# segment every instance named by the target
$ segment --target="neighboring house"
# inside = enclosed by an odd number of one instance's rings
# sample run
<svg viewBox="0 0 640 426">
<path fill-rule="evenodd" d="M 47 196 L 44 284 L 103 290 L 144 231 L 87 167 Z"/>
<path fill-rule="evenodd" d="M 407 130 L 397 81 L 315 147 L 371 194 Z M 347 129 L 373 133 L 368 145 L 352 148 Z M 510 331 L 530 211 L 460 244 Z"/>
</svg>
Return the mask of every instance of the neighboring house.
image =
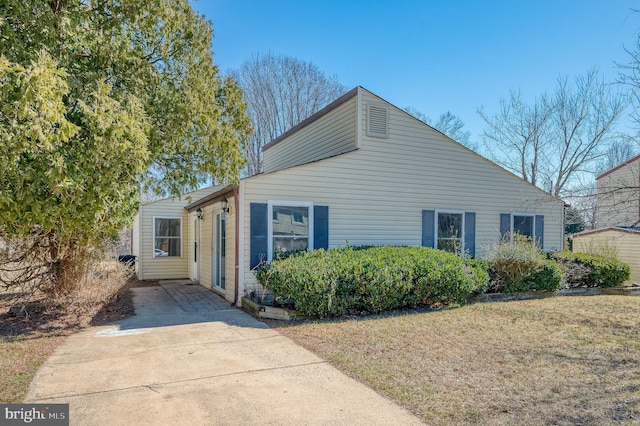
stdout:
<svg viewBox="0 0 640 426">
<path fill-rule="evenodd" d="M 564 203 L 512 174 L 363 88 L 357 87 L 273 141 L 264 148 L 264 173 L 241 180 L 238 186 L 229 186 L 193 201 L 181 213 L 163 214 L 159 205 L 153 206 L 155 216 L 179 217 L 181 241 L 166 241 L 169 256 L 159 255 L 141 266 L 143 277 L 168 278 L 188 277 L 218 292 L 235 304 L 245 292 L 258 288 L 252 269 L 279 250 L 318 248 L 328 249 L 346 245 L 423 245 L 480 256 L 486 247 L 515 232 L 534 237 L 547 252 L 563 249 L 563 221 Z M 168 229 L 157 236 L 155 244 L 138 240 L 149 254 L 153 248 L 164 250 L 162 237 L 179 233 Z M 140 234 L 153 236 L 153 230 L 148 226 Z M 176 262 L 171 268 L 164 267 L 164 262 Z M 179 254 L 171 245 L 183 247 Z M 147 207 L 141 206 L 140 217 Z M 166 225 L 178 226 L 178 221 Z"/>
<path fill-rule="evenodd" d="M 573 235 L 573 252 L 596 253 L 604 254 L 613 252 L 623 262 L 627 263 L 631 269 L 630 281 L 640 283 L 640 228 L 605 227 L 600 229 L 586 231 Z"/>
<path fill-rule="evenodd" d="M 640 224 L 640 154 L 601 174 L 597 178 L 596 228 L 602 228 L 612 226 L 634 226 Z"/>
<path fill-rule="evenodd" d="M 597 229 L 582 232 L 573 236 L 573 252 L 579 252 L 604 254 L 614 251 L 620 259 L 631 267 L 631 281 L 640 282 L 640 226 L 640 172 L 640 154 L 597 176 L 596 221 Z"/>
</svg>

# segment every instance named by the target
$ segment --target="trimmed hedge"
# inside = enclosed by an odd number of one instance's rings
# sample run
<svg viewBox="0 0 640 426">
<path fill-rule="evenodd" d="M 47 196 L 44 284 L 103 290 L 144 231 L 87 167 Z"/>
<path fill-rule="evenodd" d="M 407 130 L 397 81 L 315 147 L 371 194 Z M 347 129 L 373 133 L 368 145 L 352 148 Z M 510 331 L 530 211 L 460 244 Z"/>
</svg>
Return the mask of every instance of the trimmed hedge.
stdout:
<svg viewBox="0 0 640 426">
<path fill-rule="evenodd" d="M 565 269 L 565 285 L 570 288 L 575 287 L 615 287 L 620 285 L 630 277 L 630 267 L 615 257 L 611 257 L 584 253 L 575 253 L 566 251 L 552 254 L 549 257 L 562 265 Z"/>
<path fill-rule="evenodd" d="M 403 247 L 382 246 L 378 247 L 356 248 L 349 247 L 334 249 L 329 251 L 317 250 L 302 253 L 262 265 L 256 272 L 257 280 L 277 298 L 285 300 L 294 299 L 296 310 L 306 315 L 327 316 L 348 313 L 371 313 L 404 307 L 439 303 L 450 304 L 463 302 L 470 294 L 484 291 L 489 279 L 484 262 L 459 258 L 453 254 L 424 247 Z"/>
</svg>

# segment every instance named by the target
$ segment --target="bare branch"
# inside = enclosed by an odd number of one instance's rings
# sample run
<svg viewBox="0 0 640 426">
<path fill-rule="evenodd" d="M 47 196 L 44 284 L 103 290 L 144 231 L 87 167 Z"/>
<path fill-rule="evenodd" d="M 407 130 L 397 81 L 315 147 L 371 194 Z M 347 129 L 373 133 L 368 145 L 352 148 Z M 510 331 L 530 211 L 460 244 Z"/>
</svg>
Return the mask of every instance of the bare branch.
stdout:
<svg viewBox="0 0 640 426">
<path fill-rule="evenodd" d="M 327 77 L 316 65 L 287 56 L 279 56 L 268 53 L 263 55 L 258 55 L 245 62 L 239 69 L 232 72 L 233 78 L 237 81 L 243 92 L 244 99 L 248 106 L 248 113 L 251 118 L 254 132 L 245 145 L 245 153 L 248 160 L 246 172 L 248 176 L 262 172 L 262 147 L 286 131 L 322 108 L 345 92 L 346 88 L 333 77 Z"/>
</svg>

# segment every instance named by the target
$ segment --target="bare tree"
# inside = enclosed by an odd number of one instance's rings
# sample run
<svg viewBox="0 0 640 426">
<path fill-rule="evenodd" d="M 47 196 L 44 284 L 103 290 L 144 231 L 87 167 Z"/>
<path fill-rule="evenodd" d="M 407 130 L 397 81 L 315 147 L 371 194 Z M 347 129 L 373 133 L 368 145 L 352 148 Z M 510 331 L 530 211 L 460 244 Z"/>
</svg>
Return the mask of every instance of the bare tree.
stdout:
<svg viewBox="0 0 640 426">
<path fill-rule="evenodd" d="M 470 137 L 471 133 L 468 131 L 463 129 L 464 123 L 459 117 L 449 111 L 448 111 L 440 115 L 440 116 L 433 126 L 435 128 L 451 138 L 473 150 L 477 150 L 477 145 L 470 142 Z"/>
<path fill-rule="evenodd" d="M 428 116 L 412 107 L 407 107 L 403 110 L 408 113 L 446 135 L 447 136 L 465 146 L 477 152 L 477 144 L 471 142 L 470 140 L 471 132 L 463 129 L 465 124 L 459 117 L 449 111 L 441 114 L 436 122 L 432 124 L 432 120 Z"/>
<path fill-rule="evenodd" d="M 432 126 L 432 121 L 430 117 L 413 107 L 409 106 L 404 108 L 404 111 L 421 121 L 431 126 Z"/>
<path fill-rule="evenodd" d="M 509 99 L 501 98 L 499 112 L 491 118 L 481 109 L 477 110 L 488 126 L 482 136 L 484 145 L 492 160 L 521 177 L 534 185 L 538 185 L 544 151 L 550 143 L 550 121 L 553 108 L 545 93 L 530 105 L 525 103 L 520 92 L 510 91 Z"/>
<path fill-rule="evenodd" d="M 629 62 L 626 64 L 617 63 L 619 70 L 617 82 L 623 85 L 630 89 L 631 107 L 630 118 L 635 124 L 637 130 L 640 130 L 640 34 L 638 34 L 632 48 L 625 48 L 630 58 Z M 639 10 L 633 10 L 636 14 Z"/>
<path fill-rule="evenodd" d="M 552 195 L 560 196 L 570 182 L 572 177 L 581 172 L 592 172 L 593 163 L 603 156 L 604 147 L 615 137 L 615 126 L 628 105 L 626 97 L 612 90 L 611 86 L 603 81 L 596 70 L 592 69 L 586 75 L 576 77 L 574 85 L 570 85 L 567 77 L 559 78 L 553 101 L 552 126 L 552 141 L 546 154 L 547 172 L 552 185 Z"/>
<path fill-rule="evenodd" d="M 531 104 L 524 103 L 520 92 L 511 92 L 509 100 L 501 99 L 499 113 L 490 118 L 480 109 L 479 113 L 488 125 L 483 135 L 485 146 L 492 159 L 507 169 L 556 196 L 561 196 L 575 178 L 583 172 L 593 172 L 594 163 L 604 155 L 605 147 L 617 136 L 615 128 L 627 105 L 627 98 L 620 93 L 612 91 L 612 86 L 603 81 L 596 70 L 592 69 L 586 75 L 576 77 L 572 85 L 566 77 L 559 78 L 554 94 L 550 97 L 543 95 Z"/>
<path fill-rule="evenodd" d="M 246 174 L 250 176 L 262 172 L 262 147 L 269 142 L 337 98 L 346 91 L 346 87 L 339 83 L 335 76 L 328 77 L 314 64 L 288 56 L 267 53 L 255 56 L 244 62 L 238 70 L 231 71 L 233 78 L 237 81 L 243 92 L 244 99 L 248 106 L 248 113 L 251 118 L 254 132 L 245 145 L 245 153 L 248 160 Z"/>
<path fill-rule="evenodd" d="M 596 169 L 597 174 L 603 173 L 619 165 L 638 154 L 638 149 L 637 144 L 632 141 L 627 137 L 621 136 L 621 139 L 613 141 L 606 150 Z"/>
</svg>

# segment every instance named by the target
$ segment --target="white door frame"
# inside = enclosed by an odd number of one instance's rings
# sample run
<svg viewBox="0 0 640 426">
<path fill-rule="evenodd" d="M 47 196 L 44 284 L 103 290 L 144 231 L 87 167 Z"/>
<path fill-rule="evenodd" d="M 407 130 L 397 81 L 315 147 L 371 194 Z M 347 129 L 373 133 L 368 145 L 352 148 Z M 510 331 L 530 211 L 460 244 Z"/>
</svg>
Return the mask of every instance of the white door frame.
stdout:
<svg viewBox="0 0 640 426">
<path fill-rule="evenodd" d="M 226 286 L 223 275 L 224 271 L 226 255 L 226 251 L 223 245 L 226 244 L 226 238 L 222 240 L 223 228 L 226 224 L 226 216 L 223 212 L 219 212 L 214 214 L 214 225 L 212 231 L 212 257 L 213 255 L 212 264 L 212 288 L 224 291 Z M 221 256 L 224 251 L 225 257 Z"/>
</svg>

